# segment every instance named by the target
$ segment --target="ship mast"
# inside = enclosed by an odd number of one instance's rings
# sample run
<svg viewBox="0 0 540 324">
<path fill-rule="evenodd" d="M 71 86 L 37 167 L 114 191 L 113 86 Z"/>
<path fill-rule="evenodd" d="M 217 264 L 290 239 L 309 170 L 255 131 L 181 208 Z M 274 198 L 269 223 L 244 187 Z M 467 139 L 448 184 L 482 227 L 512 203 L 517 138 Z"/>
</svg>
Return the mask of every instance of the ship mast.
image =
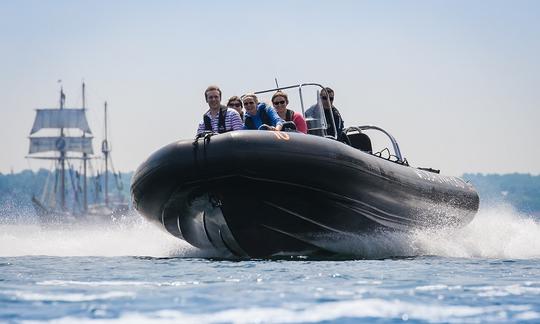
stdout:
<svg viewBox="0 0 540 324">
<path fill-rule="evenodd" d="M 88 155 L 85 151 L 83 154 L 83 211 L 86 213 L 88 210 L 87 195 L 87 165 Z M 86 110 L 85 93 L 85 84 L 83 81 L 82 86 L 82 106 L 84 112 Z M 87 132 L 83 132 L 83 137 L 85 137 L 86 133 Z"/>
<path fill-rule="evenodd" d="M 104 107 L 104 121 L 105 131 L 104 129 L 105 134 L 104 139 L 102 142 L 102 153 L 104 154 L 105 164 L 105 206 L 109 206 L 108 184 L 108 163 L 110 150 L 108 142 L 107 120 L 107 103 L 105 100 Z"/>
<path fill-rule="evenodd" d="M 53 209 L 44 207 L 43 203 L 39 202 L 40 208 L 47 213 L 51 213 L 56 209 L 66 212 L 68 206 L 66 189 L 70 178 L 75 192 L 76 188 L 72 177 L 66 178 L 66 165 L 69 159 L 79 159 L 83 160 L 84 168 L 84 210 L 87 210 L 87 173 L 88 161 L 93 153 L 92 144 L 92 133 L 88 125 L 86 114 L 85 84 L 83 83 L 82 87 L 83 95 L 83 108 L 66 108 L 65 101 L 65 96 L 62 85 L 60 91 L 59 108 L 40 108 L 36 109 L 36 116 L 30 134 L 29 158 L 37 159 L 56 160 L 55 170 L 60 182 L 59 188 L 55 185 L 56 200 L 55 198 Z M 59 135 L 53 136 L 46 136 L 46 134 L 38 134 L 43 129 L 53 129 L 59 131 Z M 81 131 L 83 135 L 71 136 L 67 133 L 67 129 L 77 129 Z M 82 157 L 69 156 L 67 152 L 73 152 L 82 153 Z M 43 153 L 52 152 L 54 155 L 36 156 L 35 154 Z M 81 203 L 78 199 L 77 191 L 75 193 L 75 199 L 78 205 Z M 58 196 L 58 190 L 61 190 L 59 197 Z M 55 202 L 59 200 L 58 204 Z"/>
<path fill-rule="evenodd" d="M 64 133 L 64 129 L 62 126 L 60 129 L 60 137 L 58 145 L 60 152 L 61 174 L 61 207 L 64 212 L 66 208 L 65 201 L 65 154 L 66 156 L 65 149 L 65 145 L 62 143 L 65 143 L 64 137 L 65 137 Z M 65 95 L 63 92 L 63 87 L 61 87 L 60 96 L 60 108 L 61 112 L 64 109 Z"/>
</svg>

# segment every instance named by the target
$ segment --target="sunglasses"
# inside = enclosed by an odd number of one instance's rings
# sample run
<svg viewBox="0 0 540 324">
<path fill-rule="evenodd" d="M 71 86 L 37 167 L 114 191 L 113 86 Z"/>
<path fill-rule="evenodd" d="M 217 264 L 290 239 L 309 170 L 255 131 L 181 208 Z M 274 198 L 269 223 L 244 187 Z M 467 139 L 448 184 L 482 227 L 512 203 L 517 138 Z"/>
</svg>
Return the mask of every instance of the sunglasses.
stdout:
<svg viewBox="0 0 540 324">
<path fill-rule="evenodd" d="M 286 103 L 283 99 L 282 101 L 277 101 L 273 102 L 274 106 L 280 105 L 284 105 Z"/>
<path fill-rule="evenodd" d="M 323 100 L 327 100 L 328 98 L 328 97 L 324 96 L 322 96 L 321 99 Z M 334 99 L 334 97 L 329 97 L 330 100 L 333 101 Z"/>
<path fill-rule="evenodd" d="M 232 103 L 228 105 L 230 106 L 228 107 L 235 107 L 239 108 L 237 107 L 242 107 L 242 104 L 240 103 Z"/>
<path fill-rule="evenodd" d="M 249 102 L 244 102 L 244 106 L 251 105 L 255 105 L 255 102 L 253 101 Z"/>
</svg>

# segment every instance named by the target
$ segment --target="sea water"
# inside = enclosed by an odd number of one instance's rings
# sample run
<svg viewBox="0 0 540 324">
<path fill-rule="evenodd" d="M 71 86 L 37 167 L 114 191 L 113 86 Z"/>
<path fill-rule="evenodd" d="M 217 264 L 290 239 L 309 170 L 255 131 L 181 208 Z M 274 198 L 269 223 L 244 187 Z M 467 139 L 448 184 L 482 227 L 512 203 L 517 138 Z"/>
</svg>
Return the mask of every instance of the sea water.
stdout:
<svg viewBox="0 0 540 324">
<path fill-rule="evenodd" d="M 258 260 L 226 260 L 207 252 L 200 251 L 173 237 L 136 215 L 118 219 L 115 223 L 105 226 L 97 224 L 41 226 L 20 215 L 0 222 L 0 322 L 43 322 L 66 323 L 102 322 L 153 323 L 286 323 L 337 322 L 346 323 L 369 322 L 540 322 L 540 221 L 531 216 L 520 214 L 506 208 L 498 207 L 481 211 L 471 224 L 458 231 L 422 231 L 408 234 L 386 233 L 358 238 L 341 245 L 359 256 L 339 259 L 316 259 L 300 256 Z"/>
</svg>

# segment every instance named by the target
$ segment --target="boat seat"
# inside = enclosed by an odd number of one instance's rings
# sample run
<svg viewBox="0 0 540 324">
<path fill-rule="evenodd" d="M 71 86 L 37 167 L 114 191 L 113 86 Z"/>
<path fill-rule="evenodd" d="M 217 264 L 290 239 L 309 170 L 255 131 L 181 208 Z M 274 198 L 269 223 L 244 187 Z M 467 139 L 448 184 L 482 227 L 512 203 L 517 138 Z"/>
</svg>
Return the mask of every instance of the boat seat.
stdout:
<svg viewBox="0 0 540 324">
<path fill-rule="evenodd" d="M 369 136 L 363 133 L 359 132 L 351 132 L 353 133 L 348 133 L 346 134 L 349 140 L 351 146 L 362 151 L 372 153 L 372 144 L 370 139 Z"/>
</svg>

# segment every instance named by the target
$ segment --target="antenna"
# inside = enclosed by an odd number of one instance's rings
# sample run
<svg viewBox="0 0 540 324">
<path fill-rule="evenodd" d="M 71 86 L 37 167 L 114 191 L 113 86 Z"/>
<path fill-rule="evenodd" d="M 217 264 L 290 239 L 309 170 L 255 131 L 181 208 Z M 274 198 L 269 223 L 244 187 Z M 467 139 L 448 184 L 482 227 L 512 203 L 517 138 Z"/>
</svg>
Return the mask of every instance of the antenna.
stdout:
<svg viewBox="0 0 540 324">
<path fill-rule="evenodd" d="M 276 88 L 278 88 L 279 90 L 279 86 L 278 81 L 276 76 L 275 80 Z"/>
</svg>

